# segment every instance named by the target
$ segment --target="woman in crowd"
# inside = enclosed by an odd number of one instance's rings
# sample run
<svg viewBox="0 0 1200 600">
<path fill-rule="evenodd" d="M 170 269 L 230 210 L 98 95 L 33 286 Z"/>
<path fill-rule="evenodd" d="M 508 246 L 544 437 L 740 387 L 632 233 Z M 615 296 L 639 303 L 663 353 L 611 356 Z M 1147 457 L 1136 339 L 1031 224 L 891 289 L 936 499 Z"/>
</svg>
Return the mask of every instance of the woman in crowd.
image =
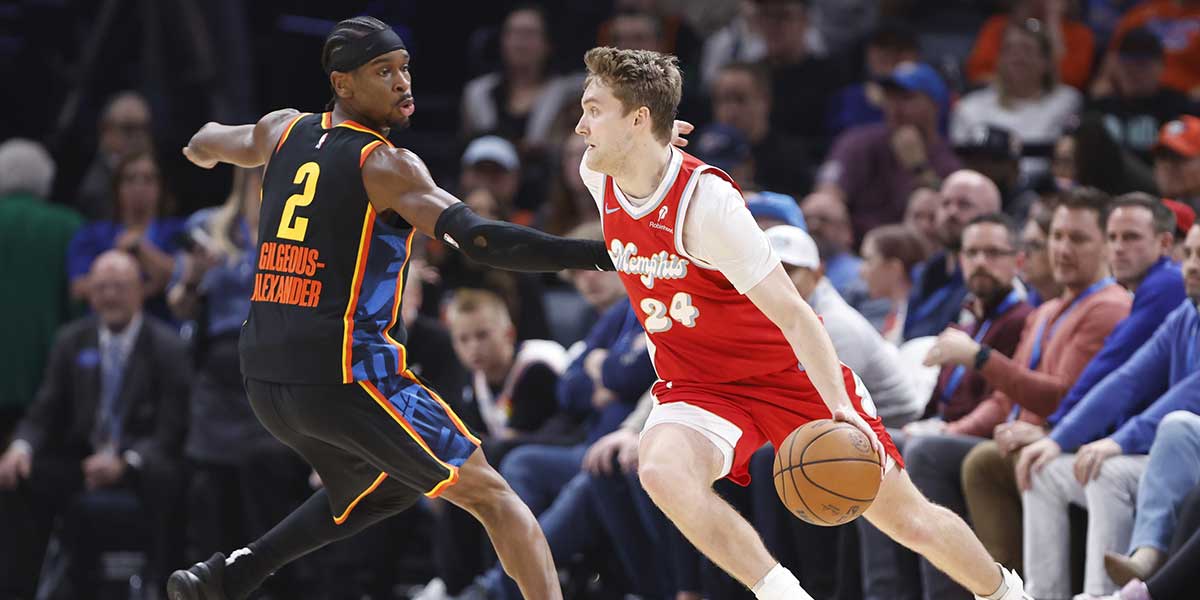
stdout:
<svg viewBox="0 0 1200 600">
<path fill-rule="evenodd" d="M 914 266 L 927 258 L 928 249 L 920 234 L 907 226 L 894 224 L 879 227 L 868 232 L 864 238 L 861 252 L 862 260 L 861 275 L 867 286 L 869 297 L 873 299 L 889 299 L 892 307 L 879 331 L 886 340 L 898 345 L 903 339 L 903 330 L 909 294 L 912 287 L 911 273 Z"/>
<path fill-rule="evenodd" d="M 163 294 L 175 267 L 174 254 L 183 225 L 179 219 L 164 216 L 168 211 L 168 200 L 159 165 L 153 154 L 145 150 L 128 155 L 116 165 L 113 178 L 115 220 L 97 221 L 86 225 L 77 232 L 68 249 L 68 273 L 72 298 L 83 299 L 87 292 L 87 274 L 93 260 L 103 252 L 115 248 L 127 251 L 137 259 L 143 275 L 147 310 L 158 317 L 169 318 Z"/>
<path fill-rule="evenodd" d="M 543 210 L 541 229 L 556 235 L 563 235 L 567 232 L 584 223 L 598 220 L 599 216 L 596 203 L 579 175 L 579 166 L 587 146 L 584 138 L 571 132 L 561 146 L 560 167 L 550 192 L 549 200 Z"/>
</svg>

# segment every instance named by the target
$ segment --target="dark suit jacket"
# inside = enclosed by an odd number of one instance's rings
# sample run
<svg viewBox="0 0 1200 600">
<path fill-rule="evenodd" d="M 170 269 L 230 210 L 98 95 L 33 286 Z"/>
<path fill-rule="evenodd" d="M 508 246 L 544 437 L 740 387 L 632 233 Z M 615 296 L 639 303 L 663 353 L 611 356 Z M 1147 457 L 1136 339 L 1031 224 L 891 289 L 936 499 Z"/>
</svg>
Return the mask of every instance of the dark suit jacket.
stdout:
<svg viewBox="0 0 1200 600">
<path fill-rule="evenodd" d="M 133 450 L 141 456 L 147 469 L 167 468 L 180 456 L 187 425 L 186 400 L 190 382 L 189 358 L 185 344 L 169 326 L 145 314 L 144 320 L 128 359 L 119 397 L 123 427 L 120 451 Z M 27 414 L 18 426 L 15 437 L 31 444 L 35 456 L 85 457 L 93 453 L 90 437 L 94 428 L 100 394 L 99 323 L 95 316 L 91 316 L 63 325 L 53 346 L 41 387 Z"/>
</svg>

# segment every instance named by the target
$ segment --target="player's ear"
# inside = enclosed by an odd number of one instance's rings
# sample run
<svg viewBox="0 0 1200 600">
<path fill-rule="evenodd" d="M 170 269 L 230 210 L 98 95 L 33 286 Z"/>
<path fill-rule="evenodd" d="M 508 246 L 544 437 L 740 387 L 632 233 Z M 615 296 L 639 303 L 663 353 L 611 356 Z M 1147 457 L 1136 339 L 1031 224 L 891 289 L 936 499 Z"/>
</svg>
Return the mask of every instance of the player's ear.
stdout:
<svg viewBox="0 0 1200 600">
<path fill-rule="evenodd" d="M 634 113 L 634 118 L 633 125 L 636 127 L 640 127 L 644 125 L 648 126 L 650 123 L 650 111 L 648 107 L 640 106 Z"/>
<path fill-rule="evenodd" d="M 339 98 L 353 98 L 353 91 L 350 82 L 351 78 L 350 74 L 338 71 L 333 71 L 330 75 L 330 80 L 331 86 L 335 94 Z"/>
</svg>

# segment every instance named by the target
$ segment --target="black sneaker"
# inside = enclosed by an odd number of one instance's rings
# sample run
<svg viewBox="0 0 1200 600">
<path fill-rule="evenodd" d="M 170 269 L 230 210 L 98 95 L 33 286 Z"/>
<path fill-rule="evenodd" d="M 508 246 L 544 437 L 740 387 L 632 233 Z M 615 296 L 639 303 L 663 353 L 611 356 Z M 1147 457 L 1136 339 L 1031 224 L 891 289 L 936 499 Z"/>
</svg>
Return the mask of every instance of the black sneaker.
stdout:
<svg viewBox="0 0 1200 600">
<path fill-rule="evenodd" d="M 204 562 L 197 563 L 186 570 L 177 570 L 169 578 L 167 584 L 167 600 L 229 600 L 228 596 L 224 593 L 222 580 L 225 561 L 225 556 L 219 552 Z"/>
</svg>

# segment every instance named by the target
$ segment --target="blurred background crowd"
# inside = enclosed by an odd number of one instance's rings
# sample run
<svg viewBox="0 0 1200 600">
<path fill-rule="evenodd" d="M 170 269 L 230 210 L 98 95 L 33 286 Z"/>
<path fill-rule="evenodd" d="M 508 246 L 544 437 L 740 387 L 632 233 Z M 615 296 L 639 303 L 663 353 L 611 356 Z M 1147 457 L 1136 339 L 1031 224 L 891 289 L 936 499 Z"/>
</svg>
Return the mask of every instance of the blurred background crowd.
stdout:
<svg viewBox="0 0 1200 600">
<path fill-rule="evenodd" d="M 320 112 L 331 95 L 318 65 L 323 36 L 342 18 L 368 13 L 391 24 L 410 47 L 417 110 L 411 129 L 391 132 L 391 140 L 420 154 L 438 181 L 481 214 L 576 237 L 601 238 L 596 205 L 577 173 L 585 145 L 576 134 L 584 50 L 599 44 L 677 54 L 686 77 L 679 117 L 698 125 L 686 150 L 733 174 L 799 290 L 823 317 L 840 357 L 862 376 L 922 492 L 968 519 L 997 561 L 1020 571 L 1037 600 L 1194 598 L 1200 544 L 1200 123 L 1200 0 L 573 0 L 523 4 L 504 2 L 158 0 L 17 0 L 0 2 L 0 72 L 8 83 L 0 114 L 0 598 L 159 598 L 165 573 L 260 536 L 322 484 L 308 467 L 261 428 L 244 399 L 236 342 L 253 283 L 261 170 L 190 167 L 178 151 L 204 122 L 244 123 L 278 107 Z M 410 362 L 483 438 L 486 455 L 540 518 L 569 598 L 750 599 L 750 594 L 701 558 L 649 501 L 637 482 L 637 442 L 655 375 L 637 317 L 615 273 L 516 274 L 487 270 L 434 241 L 418 241 L 403 304 Z M 517 598 L 474 519 L 442 501 L 428 501 L 354 538 L 318 551 L 272 576 L 261 595 L 272 599 Z M 816 599 L 970 599 L 969 593 L 864 522 L 822 529 L 790 517 L 774 495 L 769 446 L 755 456 L 750 487 L 717 484 Z"/>
</svg>

